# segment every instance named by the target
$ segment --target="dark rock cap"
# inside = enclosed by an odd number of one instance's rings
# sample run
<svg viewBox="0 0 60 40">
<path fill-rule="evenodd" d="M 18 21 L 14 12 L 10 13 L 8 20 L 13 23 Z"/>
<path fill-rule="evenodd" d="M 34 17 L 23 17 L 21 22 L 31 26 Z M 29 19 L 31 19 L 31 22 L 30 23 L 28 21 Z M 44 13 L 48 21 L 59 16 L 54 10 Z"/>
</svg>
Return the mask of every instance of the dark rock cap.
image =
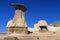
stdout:
<svg viewBox="0 0 60 40">
<path fill-rule="evenodd" d="M 14 6 L 16 10 L 22 10 L 23 12 L 27 11 L 27 8 L 22 4 L 11 4 L 11 6 Z"/>
</svg>

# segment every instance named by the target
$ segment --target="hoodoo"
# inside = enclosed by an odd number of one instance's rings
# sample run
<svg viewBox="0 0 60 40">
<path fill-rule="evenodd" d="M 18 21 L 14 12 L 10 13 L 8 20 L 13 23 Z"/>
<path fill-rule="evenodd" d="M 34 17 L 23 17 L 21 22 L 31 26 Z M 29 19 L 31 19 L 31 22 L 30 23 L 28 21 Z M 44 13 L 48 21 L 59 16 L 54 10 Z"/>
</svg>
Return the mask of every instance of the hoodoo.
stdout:
<svg viewBox="0 0 60 40">
<path fill-rule="evenodd" d="M 23 32 L 27 32 L 27 25 L 24 17 L 25 15 L 25 13 L 27 9 L 23 4 L 11 4 L 11 7 L 12 5 L 15 9 L 15 14 L 13 20 L 10 22 L 8 22 L 7 27 L 7 32 L 19 32 L 19 33 Z M 11 25 L 11 23 L 12 23 L 12 24 Z"/>
</svg>

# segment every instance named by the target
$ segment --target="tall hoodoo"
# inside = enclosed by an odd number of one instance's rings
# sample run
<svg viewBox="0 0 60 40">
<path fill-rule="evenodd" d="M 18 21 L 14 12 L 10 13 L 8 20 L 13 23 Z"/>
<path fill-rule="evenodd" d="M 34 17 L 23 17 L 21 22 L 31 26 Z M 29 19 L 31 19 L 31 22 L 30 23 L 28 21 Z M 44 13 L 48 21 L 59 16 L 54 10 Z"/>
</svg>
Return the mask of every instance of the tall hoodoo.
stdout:
<svg viewBox="0 0 60 40">
<path fill-rule="evenodd" d="M 26 15 L 24 15 L 26 10 L 28 9 L 22 4 L 10 4 L 15 7 L 16 11 L 15 10 L 15 15 L 13 19 L 13 21 L 15 24 L 15 26 L 19 26 L 26 27 L 26 25 L 24 17 Z"/>
<path fill-rule="evenodd" d="M 11 4 L 11 7 L 12 5 L 15 9 L 15 14 L 13 20 L 11 22 L 14 24 L 8 23 L 7 31 L 8 30 L 11 32 L 15 31 L 18 32 L 27 32 L 27 26 L 24 16 L 25 18 L 25 13 L 27 9 L 23 4 Z"/>
</svg>

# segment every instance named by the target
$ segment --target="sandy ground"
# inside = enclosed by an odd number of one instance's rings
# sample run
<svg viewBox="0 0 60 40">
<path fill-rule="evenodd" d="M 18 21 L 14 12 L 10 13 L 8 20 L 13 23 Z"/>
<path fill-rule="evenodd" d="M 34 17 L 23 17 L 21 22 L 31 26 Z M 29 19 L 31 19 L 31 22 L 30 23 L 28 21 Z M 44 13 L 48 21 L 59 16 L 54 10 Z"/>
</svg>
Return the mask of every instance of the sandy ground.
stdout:
<svg viewBox="0 0 60 40">
<path fill-rule="evenodd" d="M 14 36 L 12 37 L 16 37 L 21 40 L 29 40 L 27 39 L 32 40 L 60 40 L 60 32 L 41 32 L 43 31 L 34 33 L 31 34 L 19 33 L 8 34 L 4 35 L 0 35 L 0 40 L 2 40 L 6 37 L 10 36 L 10 37 Z"/>
</svg>

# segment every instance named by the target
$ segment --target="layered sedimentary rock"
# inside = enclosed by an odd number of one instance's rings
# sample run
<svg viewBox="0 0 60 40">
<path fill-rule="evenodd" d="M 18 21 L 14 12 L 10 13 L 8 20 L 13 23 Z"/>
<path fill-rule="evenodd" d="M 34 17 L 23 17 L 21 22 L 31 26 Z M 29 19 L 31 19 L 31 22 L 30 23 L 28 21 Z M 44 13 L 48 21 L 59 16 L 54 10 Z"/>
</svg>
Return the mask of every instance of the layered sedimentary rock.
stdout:
<svg viewBox="0 0 60 40">
<path fill-rule="evenodd" d="M 38 22 L 34 24 L 34 29 L 38 31 L 38 28 L 40 31 L 40 26 L 46 26 L 47 28 L 48 25 L 46 21 L 45 20 L 42 20 L 38 21 Z"/>
<path fill-rule="evenodd" d="M 1 33 L 0 34 L 0 40 L 60 40 L 60 32 L 56 32 L 56 30 L 55 32 L 56 28 L 49 26 L 48 25 L 46 21 L 44 20 L 42 20 L 38 21 L 35 25 L 34 23 L 34 28 L 31 28 L 33 29 L 29 28 L 28 29 L 32 29 L 31 30 L 31 33 L 27 34 L 29 33 L 26 33 L 27 31 L 27 26 L 24 16 L 24 12 L 25 14 L 26 9 L 24 5 L 16 4 L 12 4 L 12 6 L 14 6 L 16 10 L 15 13 L 14 18 L 12 20 L 8 21 L 7 28 L 7 32 Z M 51 29 L 55 30 L 53 32 L 51 31 L 46 31 L 48 32 L 44 31 L 43 32 L 38 30 L 40 30 L 40 27 L 45 27 L 43 28 L 48 27 L 46 26 L 51 27 L 48 29 L 53 30 Z M 59 28 L 58 26 L 57 30 Z M 34 31 L 35 31 L 35 32 L 34 33 Z M 37 33 L 37 31 L 38 31 L 38 32 Z M 14 32 L 14 33 L 13 34 L 13 32 Z"/>
<path fill-rule="evenodd" d="M 56 32 L 58 33 L 53 32 L 55 33 L 51 32 L 41 32 L 37 33 L 27 34 L 10 34 L 10 36 L 8 36 L 8 35 L 4 37 L 4 40 L 8 40 L 6 39 L 11 40 L 60 40 L 60 33 Z"/>
<path fill-rule="evenodd" d="M 27 32 L 27 26 L 24 16 L 25 18 L 25 12 L 27 9 L 24 5 L 20 4 L 12 4 L 10 5 L 14 6 L 16 10 L 15 9 L 15 14 L 13 19 L 8 22 L 7 27 L 7 32 L 20 32 L 20 33 L 24 31 L 25 32 Z"/>
</svg>

